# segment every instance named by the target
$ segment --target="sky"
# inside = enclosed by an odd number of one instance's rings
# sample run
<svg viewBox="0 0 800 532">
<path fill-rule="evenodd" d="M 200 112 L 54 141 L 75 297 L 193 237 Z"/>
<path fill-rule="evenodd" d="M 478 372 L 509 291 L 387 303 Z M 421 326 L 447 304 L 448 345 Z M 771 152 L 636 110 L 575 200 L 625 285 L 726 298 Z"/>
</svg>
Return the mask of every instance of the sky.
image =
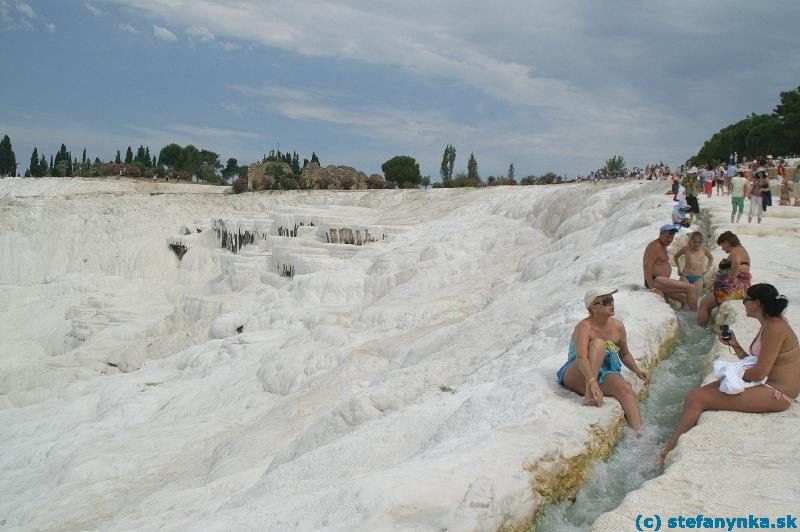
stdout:
<svg viewBox="0 0 800 532">
<path fill-rule="evenodd" d="M 800 40 L 797 36 L 800 2 L 780 0 L 765 4 L 746 1 L 604 2 L 550 1 L 343 1 L 105 0 L 80 1 L 0 0 L 0 64 L 4 80 L 0 94 L 0 133 L 9 135 L 23 174 L 35 144 L 43 154 L 56 153 L 62 141 L 79 159 L 84 146 L 90 158 L 112 159 L 116 151 L 146 145 L 155 153 L 168 143 L 191 144 L 250 164 L 271 150 L 296 151 L 303 159 L 315 152 L 323 164 L 350 165 L 368 174 L 380 172 L 381 163 L 396 155 L 412 155 L 436 182 L 445 145 L 456 146 L 455 171 L 465 171 L 470 152 L 475 155 L 481 177 L 505 175 L 513 162 L 517 178 L 551 171 L 573 177 L 601 167 L 611 155 L 623 155 L 629 167 L 660 161 L 675 165 L 691 157 L 714 132 L 751 114 L 772 112 L 780 92 L 800 86 Z"/>
</svg>

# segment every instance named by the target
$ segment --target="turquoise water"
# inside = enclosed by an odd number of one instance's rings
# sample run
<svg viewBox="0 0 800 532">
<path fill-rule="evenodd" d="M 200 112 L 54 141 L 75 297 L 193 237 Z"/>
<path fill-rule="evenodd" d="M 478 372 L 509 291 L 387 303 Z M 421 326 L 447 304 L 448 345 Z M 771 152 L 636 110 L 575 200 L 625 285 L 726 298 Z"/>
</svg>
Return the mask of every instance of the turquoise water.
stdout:
<svg viewBox="0 0 800 532">
<path fill-rule="evenodd" d="M 640 487 L 643 483 L 659 474 L 658 454 L 676 426 L 682 409 L 683 399 L 688 391 L 700 385 L 702 381 L 706 355 L 710 350 L 715 338 L 714 334 L 695 325 L 696 314 L 679 312 L 680 341 L 663 362 L 653 371 L 647 399 L 640 406 L 644 422 L 644 429 L 638 434 L 626 426 L 623 430 L 623 434 L 607 461 L 596 461 L 586 483 L 574 500 L 548 507 L 535 525 L 536 532 L 568 532 L 589 530 L 594 520 L 602 514 L 617 507 L 627 493 Z"/>
</svg>

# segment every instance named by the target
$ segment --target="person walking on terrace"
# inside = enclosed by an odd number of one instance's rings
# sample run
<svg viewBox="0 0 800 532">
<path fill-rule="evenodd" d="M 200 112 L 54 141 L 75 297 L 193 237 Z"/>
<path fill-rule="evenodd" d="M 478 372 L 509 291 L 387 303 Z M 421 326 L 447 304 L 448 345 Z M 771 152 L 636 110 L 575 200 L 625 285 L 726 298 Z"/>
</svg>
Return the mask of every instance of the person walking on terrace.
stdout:
<svg viewBox="0 0 800 532">
<path fill-rule="evenodd" d="M 750 205 L 748 217 L 748 223 L 752 223 L 754 213 L 757 218 L 757 223 L 761 223 L 763 208 L 763 196 L 765 192 L 769 190 L 769 180 L 766 176 L 766 172 L 762 172 L 759 168 L 754 174 L 749 191 Z"/>
<path fill-rule="evenodd" d="M 692 208 L 690 212 L 690 225 L 695 224 L 695 215 L 700 214 L 699 204 L 697 198 L 700 192 L 700 183 L 698 180 L 698 171 L 697 167 L 691 167 L 682 179 L 681 183 L 684 187 L 686 192 L 686 200 L 689 206 Z"/>
<path fill-rule="evenodd" d="M 622 378 L 622 363 L 636 374 L 647 385 L 650 381 L 649 373 L 639 368 L 628 347 L 625 327 L 622 322 L 613 317 L 615 312 L 613 295 L 618 290 L 609 288 L 596 288 L 585 293 L 584 304 L 590 315 L 578 323 L 574 329 L 569 345 L 567 362 L 557 371 L 557 380 L 563 386 L 583 396 L 583 405 L 601 407 L 605 396 L 615 397 L 619 402 L 631 427 L 637 430 L 641 427 L 642 423 L 637 401 L 631 385 Z"/>
<path fill-rule="evenodd" d="M 731 200 L 732 206 L 731 219 L 731 223 L 734 223 L 734 216 L 736 223 L 739 223 L 744 209 L 744 198 L 748 196 L 749 192 L 749 182 L 744 176 L 744 169 L 737 169 L 735 176 L 731 181 Z"/>
</svg>

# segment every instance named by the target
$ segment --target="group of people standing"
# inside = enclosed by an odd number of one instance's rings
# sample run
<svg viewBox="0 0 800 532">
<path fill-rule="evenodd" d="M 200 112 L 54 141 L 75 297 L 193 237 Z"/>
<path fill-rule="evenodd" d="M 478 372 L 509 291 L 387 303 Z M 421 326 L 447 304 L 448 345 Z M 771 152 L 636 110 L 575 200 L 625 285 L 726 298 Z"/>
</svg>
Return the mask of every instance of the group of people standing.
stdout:
<svg viewBox="0 0 800 532">
<path fill-rule="evenodd" d="M 769 175 L 769 169 L 773 168 L 778 185 L 780 206 L 789 206 L 795 185 L 789 177 L 787 169 L 783 161 L 779 160 L 777 166 L 773 166 L 770 159 L 761 161 L 747 162 L 738 165 L 731 162 L 727 165 L 712 169 L 711 165 L 706 165 L 704 169 L 690 167 L 682 179 L 676 176 L 673 180 L 673 191 L 676 201 L 680 202 L 680 198 L 684 197 L 693 214 L 699 212 L 699 206 L 695 204 L 700 193 L 704 193 L 711 198 L 713 187 L 716 187 L 718 196 L 730 196 L 732 205 L 731 223 L 740 223 L 747 199 L 749 203 L 748 223 L 752 223 L 754 216 L 759 224 L 768 208 L 773 205 L 772 196 L 772 181 Z M 794 206 L 800 206 L 800 199 L 795 198 Z M 680 223 L 674 216 L 672 221 Z M 795 175 L 795 182 L 800 177 Z M 800 171 L 794 170 L 796 174 Z"/>
<path fill-rule="evenodd" d="M 747 351 L 740 345 L 734 334 L 720 333 L 718 337 L 740 359 L 747 357 L 748 366 L 740 378 L 753 384 L 734 396 L 721 390 L 718 380 L 688 393 L 678 426 L 665 448 L 662 457 L 675 446 L 680 435 L 692 428 L 705 410 L 729 410 L 745 412 L 774 412 L 786 410 L 800 393 L 800 346 L 797 335 L 782 314 L 788 303 L 773 285 L 763 283 L 751 285 L 750 256 L 735 233 L 727 230 L 719 235 L 717 243 L 727 255 L 718 265 L 712 285 L 703 297 L 704 275 L 712 269 L 714 260 L 699 231 L 691 232 L 687 245 L 675 253 L 673 259 L 679 279 L 672 279 L 672 265 L 667 251 L 681 225 L 667 224 L 660 227 L 658 238 L 648 244 L 643 257 L 644 286 L 667 301 L 675 300 L 683 310 L 697 311 L 696 325 L 706 327 L 713 309 L 725 301 L 742 300 L 747 317 L 758 319 L 761 328 Z M 614 317 L 614 288 L 597 288 L 587 292 L 583 300 L 589 315 L 577 324 L 570 339 L 567 360 L 557 373 L 558 383 L 583 396 L 585 405 L 602 406 L 604 396 L 616 397 L 631 427 L 638 430 L 642 422 L 633 388 L 621 375 L 623 363 L 646 384 L 650 382 L 650 374 L 639 367 L 629 349 L 624 325 Z M 683 212 L 694 214 L 701 185 L 691 168 L 681 183 L 685 194 Z M 731 180 L 732 197 L 737 198 L 738 184 Z"/>
</svg>

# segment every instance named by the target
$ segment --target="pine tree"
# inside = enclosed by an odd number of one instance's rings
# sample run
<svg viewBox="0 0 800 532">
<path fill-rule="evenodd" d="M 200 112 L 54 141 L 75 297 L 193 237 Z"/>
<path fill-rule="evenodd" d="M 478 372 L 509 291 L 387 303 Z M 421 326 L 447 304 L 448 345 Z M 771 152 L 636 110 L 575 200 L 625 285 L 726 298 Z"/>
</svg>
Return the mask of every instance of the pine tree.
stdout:
<svg viewBox="0 0 800 532">
<path fill-rule="evenodd" d="M 315 152 L 312 152 L 311 162 L 314 163 L 320 164 L 321 165 L 318 157 Z"/>
<path fill-rule="evenodd" d="M 54 176 L 54 159 L 52 154 L 51 153 L 48 169 L 48 176 Z"/>
<path fill-rule="evenodd" d="M 87 157 L 86 152 L 86 148 L 84 147 L 82 155 L 82 159 L 81 163 L 84 164 L 86 163 Z"/>
<path fill-rule="evenodd" d="M 121 155 L 119 150 L 116 151 L 115 164 L 121 164 Z"/>
<path fill-rule="evenodd" d="M 50 174 L 46 157 L 43 153 L 39 163 L 37 177 L 44 177 Z M 51 165 L 52 163 L 52 156 L 51 158 Z"/>
<path fill-rule="evenodd" d="M 30 175 L 36 177 L 40 176 L 39 173 L 39 161 L 38 148 L 34 147 L 31 157 L 30 161 L 29 170 Z"/>
<path fill-rule="evenodd" d="M 132 150 L 130 146 L 128 146 L 126 153 L 125 160 L 125 164 L 132 164 L 133 160 L 133 154 Z"/>
<path fill-rule="evenodd" d="M 513 163 L 511 163 L 508 170 L 507 177 L 510 181 L 514 181 L 515 177 L 515 171 Z"/>
<path fill-rule="evenodd" d="M 146 167 L 150 167 L 151 165 L 151 159 L 150 155 L 149 146 L 145 148 L 145 152 L 144 161 Z"/>
</svg>

